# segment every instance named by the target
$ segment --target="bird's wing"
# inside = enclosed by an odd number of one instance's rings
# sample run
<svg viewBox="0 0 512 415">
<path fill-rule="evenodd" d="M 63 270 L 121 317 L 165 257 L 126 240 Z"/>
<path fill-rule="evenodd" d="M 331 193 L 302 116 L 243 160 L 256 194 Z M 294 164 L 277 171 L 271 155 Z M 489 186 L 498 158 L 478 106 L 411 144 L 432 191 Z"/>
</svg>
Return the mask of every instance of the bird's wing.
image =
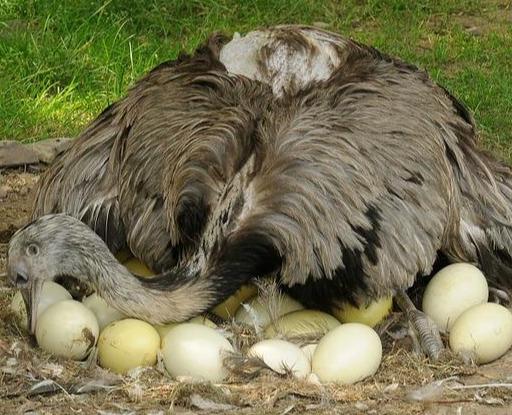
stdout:
<svg viewBox="0 0 512 415">
<path fill-rule="evenodd" d="M 260 214 L 250 218 L 272 237 L 283 257 L 282 281 L 307 303 L 309 294 L 317 298 L 310 303 L 327 303 L 329 299 L 356 300 L 360 295 L 381 296 L 411 286 L 417 275 L 429 272 L 439 249 L 446 249 L 447 241 L 456 233 L 450 228 L 457 227 L 456 194 L 448 147 L 456 147 L 458 141 L 450 123 L 457 115 L 448 97 L 419 71 L 395 66 L 392 62 L 360 60 L 353 63 L 361 66 L 344 74 L 324 88 L 319 86 L 301 99 L 300 103 L 292 102 L 279 113 L 271 115 L 280 121 L 272 123 L 262 135 L 267 138 L 267 150 L 262 159 L 260 173 L 253 182 L 254 205 L 259 206 Z"/>
</svg>

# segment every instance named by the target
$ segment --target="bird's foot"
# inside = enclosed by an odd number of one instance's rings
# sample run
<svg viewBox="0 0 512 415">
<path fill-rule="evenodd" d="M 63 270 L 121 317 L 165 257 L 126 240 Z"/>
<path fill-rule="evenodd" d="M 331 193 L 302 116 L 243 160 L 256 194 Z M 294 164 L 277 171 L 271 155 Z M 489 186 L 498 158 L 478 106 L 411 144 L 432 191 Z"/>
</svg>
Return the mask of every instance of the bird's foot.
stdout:
<svg viewBox="0 0 512 415">
<path fill-rule="evenodd" d="M 440 334 L 438 327 L 432 319 L 424 313 L 418 310 L 415 310 L 408 314 L 410 328 L 409 333 L 411 336 L 415 345 L 415 348 L 418 352 L 422 351 L 432 361 L 437 361 L 444 350 L 444 346 Z"/>
</svg>

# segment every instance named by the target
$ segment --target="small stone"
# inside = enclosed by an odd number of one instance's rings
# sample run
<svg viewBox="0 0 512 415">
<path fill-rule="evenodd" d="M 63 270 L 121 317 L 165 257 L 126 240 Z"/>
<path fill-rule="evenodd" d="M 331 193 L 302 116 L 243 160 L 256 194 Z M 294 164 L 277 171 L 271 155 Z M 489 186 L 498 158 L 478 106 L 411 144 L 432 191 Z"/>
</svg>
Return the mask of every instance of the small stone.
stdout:
<svg viewBox="0 0 512 415">
<path fill-rule="evenodd" d="M 13 167 L 38 163 L 38 158 L 36 153 L 26 146 L 19 143 L 20 142 L 9 140 L 0 141 L 0 167 Z"/>
<path fill-rule="evenodd" d="M 68 138 L 55 138 L 53 139 L 48 139 L 40 141 L 34 143 L 29 145 L 32 151 L 36 153 L 39 161 L 46 164 L 50 164 L 56 157 L 67 149 L 72 144 L 72 139 Z"/>
</svg>

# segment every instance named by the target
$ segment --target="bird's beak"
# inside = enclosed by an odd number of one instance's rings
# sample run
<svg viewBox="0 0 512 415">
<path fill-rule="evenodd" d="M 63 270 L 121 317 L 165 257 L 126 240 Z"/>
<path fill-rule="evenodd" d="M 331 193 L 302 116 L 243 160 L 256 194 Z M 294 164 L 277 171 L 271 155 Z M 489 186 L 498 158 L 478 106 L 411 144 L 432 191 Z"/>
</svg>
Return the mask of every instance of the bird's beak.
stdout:
<svg viewBox="0 0 512 415">
<path fill-rule="evenodd" d="M 40 279 L 32 279 L 28 285 L 28 286 L 20 290 L 24 300 L 27 312 L 27 319 L 30 333 L 35 335 L 35 331 L 37 320 L 37 311 L 41 293 L 44 281 Z"/>
</svg>

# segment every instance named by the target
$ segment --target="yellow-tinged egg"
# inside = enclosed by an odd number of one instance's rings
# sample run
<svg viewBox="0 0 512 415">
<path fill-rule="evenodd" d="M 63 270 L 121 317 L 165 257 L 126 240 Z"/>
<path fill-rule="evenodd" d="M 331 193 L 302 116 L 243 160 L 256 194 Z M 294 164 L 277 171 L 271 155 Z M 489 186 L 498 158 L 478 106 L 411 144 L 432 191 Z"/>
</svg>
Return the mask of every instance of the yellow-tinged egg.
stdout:
<svg viewBox="0 0 512 415">
<path fill-rule="evenodd" d="M 139 260 L 136 258 L 132 258 L 122 264 L 132 273 L 138 276 L 143 277 L 151 277 L 155 275 L 155 273 Z"/>
<path fill-rule="evenodd" d="M 155 364 L 157 360 L 157 354 L 160 347 L 160 337 L 157 331 L 149 324 L 143 321 L 134 319 L 125 319 L 110 323 L 101 333 L 98 342 L 98 356 L 100 365 L 117 373 L 126 373 L 133 368 L 151 366 Z"/>
<path fill-rule="evenodd" d="M 243 303 L 235 315 L 235 321 L 252 326 L 266 327 L 271 322 L 271 317 L 268 311 L 268 307 L 260 296 L 250 299 L 247 303 Z M 272 306 L 275 311 L 275 317 L 279 317 L 291 312 L 303 309 L 304 307 L 298 302 L 286 294 L 279 295 L 279 300 L 274 304 Z"/>
<path fill-rule="evenodd" d="M 473 265 L 464 263 L 456 263 L 448 266 L 439 271 L 427 285 L 423 298 L 422 307 L 424 312 L 431 317 L 441 331 L 445 332 L 449 332 L 456 319 L 466 310 L 475 305 L 486 303 L 488 299 L 488 287 L 486 279 L 482 272 Z"/>
<path fill-rule="evenodd" d="M 465 311 L 458 317 L 451 328 L 449 339 L 450 347 L 454 352 L 469 356 L 475 358 L 476 362 L 481 364 L 490 362 L 497 359 L 506 353 L 512 345 L 512 313 L 507 309 L 500 305 L 492 303 L 487 303 L 476 305 Z"/>
<path fill-rule="evenodd" d="M 221 317 L 225 319 L 233 318 L 239 308 L 241 303 L 254 296 L 257 294 L 257 287 L 251 284 L 247 284 L 238 289 L 235 293 L 226 299 L 225 301 L 213 308 L 212 312 Z"/>
<path fill-rule="evenodd" d="M 71 294 L 62 286 L 52 281 L 44 281 L 37 306 L 37 318 L 51 305 L 60 301 L 73 299 L 72 298 Z M 11 303 L 10 308 L 14 315 L 17 323 L 19 327 L 25 330 L 28 330 L 27 312 L 23 298 L 19 290 L 13 297 Z"/>
<path fill-rule="evenodd" d="M 126 318 L 124 314 L 113 307 L 107 304 L 97 293 L 93 293 L 93 294 L 83 299 L 82 303 L 94 313 L 97 319 L 99 325 L 100 331 L 109 324 L 114 321 L 120 320 Z"/>
<path fill-rule="evenodd" d="M 227 370 L 223 365 L 223 359 L 226 352 L 233 352 L 233 348 L 229 341 L 214 329 L 203 325 L 190 323 L 184 323 L 176 326 L 169 331 L 162 342 L 162 355 L 165 366 L 170 375 L 174 377 L 188 377 L 197 380 L 204 380 L 214 382 L 220 382 L 226 378 L 228 374 Z"/>
<path fill-rule="evenodd" d="M 346 323 L 332 330 L 321 339 L 313 355 L 312 364 L 312 370 L 323 383 L 330 382 L 344 384 L 354 383 L 364 379 L 376 373 L 380 364 L 382 356 L 382 345 L 379 336 L 371 327 L 358 323 Z"/>
<path fill-rule="evenodd" d="M 282 374 L 291 373 L 298 378 L 305 378 L 311 371 L 311 367 L 309 359 L 297 345 L 283 340 L 275 339 L 269 339 L 258 342 L 251 347 L 248 352 L 248 356 L 260 358 L 268 367 L 277 373 Z"/>
<path fill-rule="evenodd" d="M 264 333 L 265 337 L 270 338 L 274 337 L 278 335 L 288 338 L 299 337 L 318 336 L 322 336 L 331 330 L 339 326 L 340 322 L 333 316 L 317 310 L 299 310 L 286 314 L 281 317 L 274 323 L 270 323 L 265 329 Z"/>
<path fill-rule="evenodd" d="M 159 325 L 155 325 L 153 326 L 157 331 L 162 341 L 170 330 L 175 327 L 181 323 L 172 322 L 170 323 Z"/>
<path fill-rule="evenodd" d="M 204 325 L 211 328 L 215 328 L 214 329 L 218 327 L 215 323 L 206 317 L 200 315 L 192 318 L 188 321 L 188 323 L 199 324 Z"/>
<path fill-rule="evenodd" d="M 363 305 L 356 307 L 350 304 L 345 304 L 340 307 L 333 310 L 333 315 L 344 323 L 348 323 L 352 322 L 359 323 L 374 327 L 386 317 L 388 316 L 392 308 L 392 296 L 383 297 L 366 305 Z"/>
<path fill-rule="evenodd" d="M 85 358 L 96 343 L 99 331 L 99 327 L 95 316 L 92 311 L 79 302 L 72 300 L 65 300 L 50 305 L 40 316 L 37 322 L 36 329 L 36 338 L 39 345 L 42 349 L 56 356 L 64 357 L 76 360 L 81 360 Z"/>
</svg>

